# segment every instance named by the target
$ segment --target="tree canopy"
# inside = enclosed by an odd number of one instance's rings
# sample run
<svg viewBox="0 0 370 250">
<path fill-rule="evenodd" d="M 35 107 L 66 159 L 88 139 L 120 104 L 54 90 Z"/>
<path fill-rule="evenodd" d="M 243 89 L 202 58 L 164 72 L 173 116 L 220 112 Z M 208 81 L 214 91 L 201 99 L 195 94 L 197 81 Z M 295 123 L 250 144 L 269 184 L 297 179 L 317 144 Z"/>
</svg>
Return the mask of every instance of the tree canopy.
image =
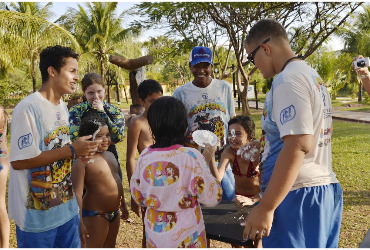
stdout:
<svg viewBox="0 0 370 250">
<path fill-rule="evenodd" d="M 3 49 L 0 55 L 0 68 L 4 74 L 9 69 L 18 66 L 26 60 L 29 67 L 29 71 L 33 81 L 33 91 L 36 91 L 36 64 L 41 50 L 48 46 L 58 44 L 71 47 L 79 51 L 80 45 L 72 34 L 62 27 L 45 19 L 50 16 L 50 7 L 52 3 L 49 3 L 42 7 L 37 3 L 27 2 L 13 3 L 9 6 L 2 4 L 0 12 L 0 45 Z"/>
<path fill-rule="evenodd" d="M 305 58 L 309 56 L 316 50 L 340 27 L 345 24 L 347 19 L 362 3 L 353 3 L 349 2 L 339 3 L 311 2 L 200 2 L 193 3 L 181 2 L 168 3 L 156 2 L 144 2 L 136 5 L 137 13 L 141 13 L 145 21 L 141 23 L 133 23 L 142 27 L 160 27 L 167 30 L 167 36 L 181 37 L 183 45 L 179 49 L 187 48 L 198 45 L 212 46 L 212 36 L 216 34 L 219 39 L 225 38 L 233 49 L 239 70 L 243 78 L 244 92 L 241 91 L 242 85 L 238 84 L 239 92 L 242 98 L 243 108 L 243 113 L 249 113 L 246 101 L 246 96 L 249 82 L 256 69 L 245 67 L 245 52 L 243 44 L 248 31 L 256 21 L 265 18 L 273 18 L 280 22 L 288 31 L 292 46 L 296 53 L 302 53 Z"/>
</svg>

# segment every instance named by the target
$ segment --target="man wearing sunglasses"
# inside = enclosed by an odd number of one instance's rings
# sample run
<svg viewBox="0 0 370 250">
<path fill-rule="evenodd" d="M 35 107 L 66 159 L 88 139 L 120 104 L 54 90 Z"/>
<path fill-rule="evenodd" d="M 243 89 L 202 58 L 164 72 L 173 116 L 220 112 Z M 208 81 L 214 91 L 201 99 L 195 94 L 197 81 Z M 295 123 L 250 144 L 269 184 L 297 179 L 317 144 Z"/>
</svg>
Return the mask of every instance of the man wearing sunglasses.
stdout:
<svg viewBox="0 0 370 250">
<path fill-rule="evenodd" d="M 265 79 L 275 77 L 270 91 L 266 96 L 265 106 L 261 121 L 264 146 L 261 156 L 260 170 L 262 174 L 260 183 L 262 192 L 262 198 L 259 204 L 253 208 L 246 219 L 246 226 L 243 234 L 243 238 L 262 238 L 263 247 L 275 247 L 279 248 L 292 247 L 306 248 L 311 247 L 338 247 L 343 202 L 342 197 L 342 189 L 331 166 L 331 142 L 332 124 L 330 95 L 316 71 L 294 53 L 290 47 L 285 28 L 273 19 L 266 19 L 258 22 L 251 28 L 245 43 L 249 61 L 259 69 Z"/>
</svg>

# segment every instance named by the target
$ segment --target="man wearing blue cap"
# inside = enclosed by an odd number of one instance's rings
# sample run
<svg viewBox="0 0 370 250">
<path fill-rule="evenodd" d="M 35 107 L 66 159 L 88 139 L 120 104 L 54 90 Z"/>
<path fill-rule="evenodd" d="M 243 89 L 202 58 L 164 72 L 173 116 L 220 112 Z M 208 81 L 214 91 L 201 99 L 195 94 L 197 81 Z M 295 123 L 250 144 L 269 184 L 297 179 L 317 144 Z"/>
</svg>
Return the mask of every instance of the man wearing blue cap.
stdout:
<svg viewBox="0 0 370 250">
<path fill-rule="evenodd" d="M 233 98 L 231 84 L 223 80 L 215 79 L 211 78 L 213 67 L 212 52 L 210 48 L 201 46 L 197 46 L 192 49 L 190 56 L 189 68 L 194 78 L 192 81 L 177 88 L 174 93 L 173 96 L 181 100 L 187 109 L 188 117 L 188 129 L 186 146 L 194 147 L 198 147 L 192 139 L 192 133 L 197 130 L 208 130 L 216 134 L 220 141 L 221 147 L 226 145 L 228 129 L 228 122 L 235 114 L 234 100 Z M 235 182 L 229 166 L 222 183 L 223 187 L 223 199 L 230 200 L 235 197 Z M 228 176 L 231 176 L 230 181 L 226 181 Z"/>
</svg>

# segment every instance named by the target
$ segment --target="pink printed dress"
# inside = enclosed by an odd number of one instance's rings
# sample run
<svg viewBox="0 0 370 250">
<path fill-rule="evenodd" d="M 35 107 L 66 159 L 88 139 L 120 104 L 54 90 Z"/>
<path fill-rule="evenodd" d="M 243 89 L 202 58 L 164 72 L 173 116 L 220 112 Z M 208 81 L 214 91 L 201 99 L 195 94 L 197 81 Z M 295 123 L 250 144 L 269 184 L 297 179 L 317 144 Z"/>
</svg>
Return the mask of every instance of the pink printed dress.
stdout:
<svg viewBox="0 0 370 250">
<path fill-rule="evenodd" d="M 173 248 L 182 247 L 206 247 L 206 239 L 204 222 L 199 202 L 207 206 L 215 206 L 221 201 L 222 195 L 222 190 L 220 184 L 211 174 L 205 162 L 204 158 L 198 150 L 178 145 L 174 145 L 167 148 L 159 148 L 153 149 L 149 147 L 142 152 L 139 158 L 133 175 L 130 184 L 132 196 L 139 205 L 147 207 L 144 221 L 145 225 L 147 247 Z"/>
</svg>

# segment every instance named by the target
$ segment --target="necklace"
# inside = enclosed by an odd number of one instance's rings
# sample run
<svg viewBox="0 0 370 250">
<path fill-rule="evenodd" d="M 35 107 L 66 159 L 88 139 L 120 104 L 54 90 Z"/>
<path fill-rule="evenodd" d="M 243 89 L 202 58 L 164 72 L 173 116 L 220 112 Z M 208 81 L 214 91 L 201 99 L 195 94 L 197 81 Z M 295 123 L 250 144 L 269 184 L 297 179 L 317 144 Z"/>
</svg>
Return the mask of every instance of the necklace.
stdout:
<svg viewBox="0 0 370 250">
<path fill-rule="evenodd" d="M 282 72 L 285 68 L 288 63 L 292 60 L 295 59 L 299 59 L 303 60 L 304 59 L 302 55 L 297 55 L 299 56 L 295 56 L 287 60 L 283 67 L 282 68 L 280 72 Z"/>
</svg>

